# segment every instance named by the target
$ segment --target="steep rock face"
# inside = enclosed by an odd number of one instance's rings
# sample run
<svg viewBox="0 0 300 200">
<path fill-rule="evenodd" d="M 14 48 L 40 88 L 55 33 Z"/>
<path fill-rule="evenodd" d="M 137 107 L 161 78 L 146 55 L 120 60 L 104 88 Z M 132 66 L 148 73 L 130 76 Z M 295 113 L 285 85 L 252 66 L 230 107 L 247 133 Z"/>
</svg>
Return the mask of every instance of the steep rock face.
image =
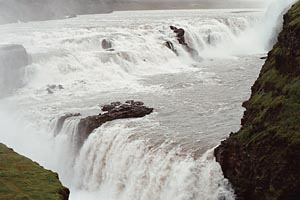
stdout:
<svg viewBox="0 0 300 200">
<path fill-rule="evenodd" d="M 286 200 L 298 200 L 300 189 L 300 2 L 298 1 L 288 12 L 284 17 L 284 24 L 283 29 L 278 38 L 278 42 L 269 53 L 266 61 L 257 80 L 252 88 L 252 94 L 250 99 L 242 105 L 246 108 L 243 119 L 241 120 L 242 128 L 236 133 L 232 133 L 228 139 L 224 141 L 215 151 L 215 155 L 223 170 L 225 177 L 229 179 L 235 189 L 238 200 L 263 200 L 267 199 Z"/>
<path fill-rule="evenodd" d="M 16 153 L 11 149 L 0 143 L 0 199 L 7 200 L 13 200 L 22 199 L 27 200 L 36 199 L 59 200 L 68 200 L 69 196 L 69 189 L 65 188 L 60 182 L 57 174 L 51 171 L 45 169 L 40 166 L 36 163 Z"/>
<path fill-rule="evenodd" d="M 0 45 L 0 97 L 4 96 L 22 85 L 22 80 L 24 76 L 25 72 L 25 68 L 24 67 L 29 64 L 30 60 L 30 58 L 25 48 L 21 45 Z"/>
</svg>

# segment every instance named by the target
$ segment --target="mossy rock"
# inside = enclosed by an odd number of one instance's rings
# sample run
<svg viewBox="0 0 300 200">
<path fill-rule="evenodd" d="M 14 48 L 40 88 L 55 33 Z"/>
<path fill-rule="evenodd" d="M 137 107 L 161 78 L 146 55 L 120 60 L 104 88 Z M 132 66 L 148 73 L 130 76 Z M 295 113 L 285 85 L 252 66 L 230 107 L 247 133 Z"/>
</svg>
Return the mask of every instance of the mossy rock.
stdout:
<svg viewBox="0 0 300 200">
<path fill-rule="evenodd" d="M 11 149 L 0 143 L 0 199 L 3 200 L 67 200 L 69 196 L 69 190 L 63 186 L 60 182 L 58 178 L 58 174 L 51 171 L 47 170 L 40 166 L 36 163 L 31 160 L 20 155 L 16 153 Z"/>
<path fill-rule="evenodd" d="M 282 32 L 279 34 L 278 41 L 270 52 L 257 80 L 253 86 L 251 98 L 242 105 L 246 108 L 242 122 L 242 128 L 236 133 L 232 133 L 229 138 L 220 145 L 215 151 L 215 155 L 223 170 L 225 177 L 229 179 L 235 190 L 238 200 L 299 200 L 300 184 L 300 3 L 298 0 L 284 16 L 284 23 Z"/>
</svg>

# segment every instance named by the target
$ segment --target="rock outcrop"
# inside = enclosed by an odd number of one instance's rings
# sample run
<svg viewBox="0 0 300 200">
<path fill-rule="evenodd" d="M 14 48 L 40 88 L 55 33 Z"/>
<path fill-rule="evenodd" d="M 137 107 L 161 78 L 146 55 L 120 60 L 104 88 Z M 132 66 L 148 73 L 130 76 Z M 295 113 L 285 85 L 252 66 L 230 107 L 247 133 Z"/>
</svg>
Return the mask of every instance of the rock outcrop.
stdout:
<svg viewBox="0 0 300 200">
<path fill-rule="evenodd" d="M 95 129 L 107 122 L 119 119 L 132 118 L 139 118 L 143 117 L 152 113 L 154 109 L 146 107 L 143 102 L 136 101 L 130 100 L 123 104 L 120 102 L 114 102 L 108 105 L 104 105 L 101 110 L 105 113 L 100 113 L 99 115 L 91 116 L 81 119 L 78 125 L 78 133 L 80 134 L 79 145 L 83 143 L 83 142 L 89 135 Z"/>
<path fill-rule="evenodd" d="M 60 85 L 47 85 L 46 92 L 47 90 L 48 94 L 52 94 L 56 91 L 58 90 L 62 90 L 65 88 L 63 86 L 59 84 Z"/>
<path fill-rule="evenodd" d="M 174 26 L 170 26 L 170 28 L 176 35 L 177 40 L 179 44 L 181 44 L 184 50 L 188 52 L 193 59 L 200 62 L 202 59 L 199 55 L 198 51 L 192 48 L 186 43 L 185 38 L 185 30 L 182 28 L 178 28 Z M 173 43 L 169 41 L 168 41 L 164 43 L 165 46 L 171 50 L 177 55 L 178 55 L 178 53 L 176 49 L 174 47 Z"/>
<path fill-rule="evenodd" d="M 22 80 L 24 76 L 25 72 L 25 68 L 24 67 L 29 64 L 30 60 L 30 58 L 26 50 L 23 46 L 19 45 L 0 45 L 0 97 L 6 95 L 22 85 Z"/>
<path fill-rule="evenodd" d="M 22 156 L 16 153 L 11 149 L 0 143 L 0 199 L 6 200 L 33 199 L 61 200 L 68 200 L 70 191 L 61 184 L 57 174 L 51 171 L 45 169 L 29 159 Z"/>
<path fill-rule="evenodd" d="M 111 40 L 107 39 L 103 39 L 101 43 L 101 47 L 106 50 L 111 49 L 112 49 L 112 44 Z"/>
<path fill-rule="evenodd" d="M 284 17 L 284 22 L 283 29 L 278 38 L 278 42 L 270 52 L 257 80 L 252 88 L 252 94 L 250 99 L 243 104 L 246 109 L 244 116 L 241 122 L 242 126 L 240 130 L 236 133 L 232 133 L 228 139 L 222 142 L 219 147 L 215 149 L 215 155 L 223 170 L 225 177 L 229 179 L 233 186 L 237 196 L 236 200 L 298 200 L 300 189 L 300 36 L 300 2 L 298 1 L 288 12 Z"/>
</svg>

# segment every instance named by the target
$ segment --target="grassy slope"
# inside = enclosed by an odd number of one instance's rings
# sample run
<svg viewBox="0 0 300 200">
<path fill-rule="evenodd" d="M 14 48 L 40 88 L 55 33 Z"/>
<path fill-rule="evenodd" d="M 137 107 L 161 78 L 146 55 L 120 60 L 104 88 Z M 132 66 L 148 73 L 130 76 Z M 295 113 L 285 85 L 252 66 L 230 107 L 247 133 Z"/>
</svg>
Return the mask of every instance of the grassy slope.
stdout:
<svg viewBox="0 0 300 200">
<path fill-rule="evenodd" d="M 58 179 L 58 175 L 57 174 L 43 168 L 29 159 L 22 156 L 16 153 L 12 150 L 8 148 L 4 145 L 0 143 L 0 200 L 12 200 L 21 199 L 38 200 L 36 199 L 45 200 L 59 200 L 68 199 L 69 191 L 64 187 L 62 185 Z"/>
</svg>

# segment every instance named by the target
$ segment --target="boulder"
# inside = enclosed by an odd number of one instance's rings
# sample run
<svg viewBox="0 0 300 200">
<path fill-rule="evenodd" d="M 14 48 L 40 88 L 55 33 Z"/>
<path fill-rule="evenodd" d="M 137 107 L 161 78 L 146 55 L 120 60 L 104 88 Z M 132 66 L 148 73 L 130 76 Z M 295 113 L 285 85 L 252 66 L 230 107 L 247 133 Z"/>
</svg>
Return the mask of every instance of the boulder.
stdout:
<svg viewBox="0 0 300 200">
<path fill-rule="evenodd" d="M 131 100 L 123 104 L 119 102 L 114 102 L 108 105 L 104 105 L 101 110 L 105 112 L 105 113 L 93 116 L 91 116 L 81 119 L 78 125 L 78 132 L 81 136 L 79 138 L 81 145 L 84 141 L 89 135 L 94 130 L 102 125 L 107 122 L 119 119 L 132 118 L 139 118 L 143 117 L 152 113 L 154 109 L 152 108 L 146 107 L 143 102 L 135 101 Z"/>
<path fill-rule="evenodd" d="M 177 41 L 178 39 L 179 44 L 186 45 L 187 45 L 185 41 L 185 36 L 184 38 L 185 32 L 186 31 L 182 28 L 178 28 L 174 26 L 170 26 L 170 29 L 173 30 L 174 33 L 176 33 Z"/>
<path fill-rule="evenodd" d="M 185 38 L 185 30 L 182 28 L 178 28 L 174 26 L 170 26 L 170 28 L 175 34 L 176 32 L 176 37 L 178 41 L 183 47 L 190 55 L 193 59 L 197 61 L 201 61 L 203 60 L 199 55 L 198 51 L 192 48 L 186 43 Z M 174 45 L 170 42 L 168 40 L 165 44 L 165 46 L 166 46 L 178 55 L 178 54 L 175 48 L 174 50 Z"/>
<path fill-rule="evenodd" d="M 106 50 L 112 49 L 112 42 L 108 39 L 103 39 L 101 43 L 102 48 Z"/>
<path fill-rule="evenodd" d="M 54 91 L 58 90 L 62 90 L 65 88 L 63 86 L 59 84 L 60 85 L 47 85 L 46 92 L 47 90 L 48 94 L 53 94 L 54 92 Z"/>
<path fill-rule="evenodd" d="M 22 85 L 25 72 L 25 68 L 24 67 L 30 63 L 30 58 L 25 48 L 21 45 L 0 45 L 0 97 L 5 96 Z"/>
</svg>

